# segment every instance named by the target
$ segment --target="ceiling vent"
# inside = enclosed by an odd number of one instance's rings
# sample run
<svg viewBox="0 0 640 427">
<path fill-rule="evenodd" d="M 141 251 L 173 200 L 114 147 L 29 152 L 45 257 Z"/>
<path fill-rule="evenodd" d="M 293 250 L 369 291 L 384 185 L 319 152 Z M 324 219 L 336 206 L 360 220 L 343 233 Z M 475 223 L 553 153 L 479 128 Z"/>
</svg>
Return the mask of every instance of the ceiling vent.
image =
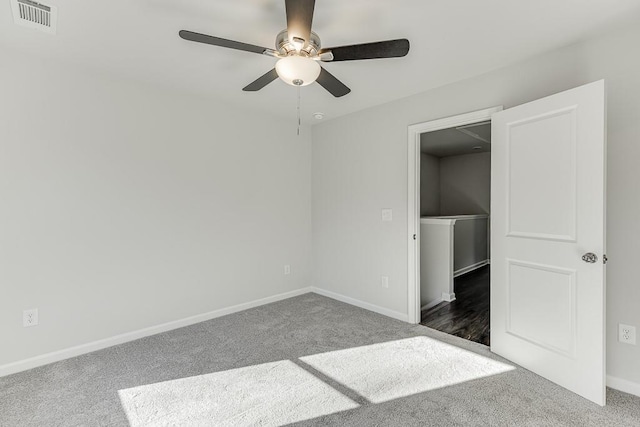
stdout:
<svg viewBox="0 0 640 427">
<path fill-rule="evenodd" d="M 52 34 L 56 34 L 57 8 L 55 7 L 46 5 L 29 0 L 11 0 L 14 19 L 14 22 L 19 25 L 37 29 Z"/>
</svg>

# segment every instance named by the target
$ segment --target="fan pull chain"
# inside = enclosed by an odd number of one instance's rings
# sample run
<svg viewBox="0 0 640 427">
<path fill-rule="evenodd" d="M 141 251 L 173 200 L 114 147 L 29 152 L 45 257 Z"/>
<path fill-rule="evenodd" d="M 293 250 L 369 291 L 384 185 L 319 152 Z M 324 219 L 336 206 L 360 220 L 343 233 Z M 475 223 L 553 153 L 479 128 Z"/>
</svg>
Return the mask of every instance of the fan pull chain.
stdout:
<svg viewBox="0 0 640 427">
<path fill-rule="evenodd" d="M 300 86 L 298 86 L 297 89 L 297 120 L 298 118 L 297 127 L 297 134 L 299 137 L 300 133 L 301 120 L 300 109 Z"/>
</svg>

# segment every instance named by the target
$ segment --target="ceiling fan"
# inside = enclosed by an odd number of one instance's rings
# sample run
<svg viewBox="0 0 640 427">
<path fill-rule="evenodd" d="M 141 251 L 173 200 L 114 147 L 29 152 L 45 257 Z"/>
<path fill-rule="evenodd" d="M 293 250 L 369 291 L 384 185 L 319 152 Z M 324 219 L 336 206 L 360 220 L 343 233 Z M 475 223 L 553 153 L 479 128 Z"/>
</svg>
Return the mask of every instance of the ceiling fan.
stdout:
<svg viewBox="0 0 640 427">
<path fill-rule="evenodd" d="M 399 57 L 407 55 L 410 46 L 408 39 L 400 39 L 328 48 L 322 48 L 319 36 L 311 30 L 315 0 L 285 0 L 287 27 L 276 36 L 276 50 L 185 30 L 179 32 L 180 37 L 186 40 L 275 57 L 279 59 L 274 68 L 242 89 L 246 91 L 258 91 L 279 77 L 288 84 L 299 87 L 309 85 L 315 81 L 337 98 L 349 93 L 350 89 L 339 80 L 319 65 L 319 62 L 330 62 Z"/>
</svg>

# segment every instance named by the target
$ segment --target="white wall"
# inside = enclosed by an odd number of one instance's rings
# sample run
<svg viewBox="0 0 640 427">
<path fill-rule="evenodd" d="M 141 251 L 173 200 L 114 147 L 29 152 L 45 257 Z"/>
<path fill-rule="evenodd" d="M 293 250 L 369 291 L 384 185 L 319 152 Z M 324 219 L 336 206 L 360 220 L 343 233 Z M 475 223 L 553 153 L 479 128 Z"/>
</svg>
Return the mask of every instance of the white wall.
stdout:
<svg viewBox="0 0 640 427">
<path fill-rule="evenodd" d="M 490 73 L 324 123 L 313 128 L 313 285 L 400 313 L 407 313 L 407 125 L 500 105 L 507 108 L 603 78 L 608 82 L 608 236 L 607 353 L 609 374 L 640 384 L 640 347 L 616 343 L 617 323 L 622 322 L 640 327 L 640 287 L 637 280 L 636 261 L 640 239 L 640 197 L 636 189 L 640 176 L 638 164 L 640 157 L 640 72 L 640 55 L 635 54 L 640 43 L 640 26 L 635 25 L 581 44 L 572 46 Z M 380 208 L 393 207 L 393 223 L 380 222 Z M 380 287 L 380 275 L 390 276 L 389 289 Z"/>
<path fill-rule="evenodd" d="M 476 153 L 463 155 L 444 157 L 440 159 L 440 199 L 441 215 L 489 214 L 490 210 L 491 163 L 491 153 Z"/>
<path fill-rule="evenodd" d="M 212 100 L 187 96 L 47 62 L 28 59 L 3 50 L 0 77 L 0 365 L 154 325 L 309 286 L 311 242 L 310 133 L 296 138 L 295 121 L 287 122 L 246 111 L 240 111 Z M 40 326 L 22 328 L 22 309 L 36 307 L 40 313 Z M 291 264 L 291 276 L 283 276 L 283 264 Z"/>
<path fill-rule="evenodd" d="M 420 172 L 421 176 L 420 189 L 421 195 L 420 206 L 421 216 L 436 216 L 440 215 L 441 206 L 440 203 L 441 196 L 440 191 L 440 159 L 432 155 L 421 153 L 421 163 Z"/>
</svg>

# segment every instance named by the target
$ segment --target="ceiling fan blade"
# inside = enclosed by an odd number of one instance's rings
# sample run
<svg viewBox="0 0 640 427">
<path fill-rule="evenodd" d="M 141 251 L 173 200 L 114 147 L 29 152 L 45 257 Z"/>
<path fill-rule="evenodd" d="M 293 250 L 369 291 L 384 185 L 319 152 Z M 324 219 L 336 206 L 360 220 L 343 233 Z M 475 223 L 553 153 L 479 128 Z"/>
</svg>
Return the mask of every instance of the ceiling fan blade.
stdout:
<svg viewBox="0 0 640 427">
<path fill-rule="evenodd" d="M 316 81 L 324 88 L 334 96 L 337 97 L 341 97 L 351 92 L 351 90 L 339 80 L 322 67 L 320 74 Z"/>
<path fill-rule="evenodd" d="M 278 78 L 278 74 L 274 68 L 260 77 L 259 78 L 242 89 L 244 91 L 257 91 L 263 88 L 270 83 Z"/>
<path fill-rule="evenodd" d="M 325 54 L 326 59 L 320 57 L 324 61 L 345 61 L 384 58 L 403 57 L 409 52 L 410 44 L 407 39 L 392 40 L 353 45 L 321 49 L 319 53 L 321 56 Z M 332 53 L 332 60 L 331 55 L 326 54 Z"/>
<path fill-rule="evenodd" d="M 290 41 L 295 41 L 295 39 L 299 39 L 302 44 L 310 40 L 312 23 L 315 3 L 315 0 L 285 0 L 287 23 L 287 30 Z"/>
<path fill-rule="evenodd" d="M 206 35 L 185 30 L 181 30 L 179 33 L 180 37 L 186 40 L 223 47 L 233 49 L 255 53 L 262 54 L 268 53 L 271 49 L 258 46 L 212 36 Z"/>
</svg>

